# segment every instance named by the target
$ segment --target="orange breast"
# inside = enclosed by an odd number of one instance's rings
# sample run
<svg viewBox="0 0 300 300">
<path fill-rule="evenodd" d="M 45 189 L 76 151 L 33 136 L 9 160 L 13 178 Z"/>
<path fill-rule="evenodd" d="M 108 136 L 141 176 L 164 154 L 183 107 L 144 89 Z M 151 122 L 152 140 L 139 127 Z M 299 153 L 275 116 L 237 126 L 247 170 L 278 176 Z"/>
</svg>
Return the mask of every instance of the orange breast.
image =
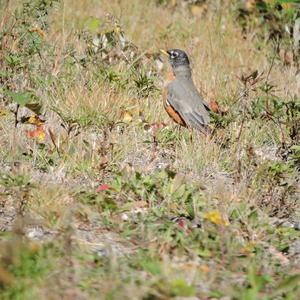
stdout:
<svg viewBox="0 0 300 300">
<path fill-rule="evenodd" d="M 174 121 L 182 126 L 186 127 L 186 123 L 185 122 L 178 112 L 173 109 L 172 106 L 167 104 L 167 102 L 165 102 L 165 106 L 164 104 L 165 109 L 168 114 Z"/>
</svg>

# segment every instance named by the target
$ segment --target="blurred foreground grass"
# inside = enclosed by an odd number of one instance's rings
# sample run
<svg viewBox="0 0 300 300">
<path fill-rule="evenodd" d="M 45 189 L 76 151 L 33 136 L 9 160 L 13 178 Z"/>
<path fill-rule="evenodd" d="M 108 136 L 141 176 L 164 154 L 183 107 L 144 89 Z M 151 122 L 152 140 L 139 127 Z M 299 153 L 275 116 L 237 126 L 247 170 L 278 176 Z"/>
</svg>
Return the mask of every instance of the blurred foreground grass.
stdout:
<svg viewBox="0 0 300 300">
<path fill-rule="evenodd" d="M 0 299 L 300 299 L 299 275 L 300 253 L 299 232 L 300 214 L 299 203 L 300 121 L 299 48 L 295 45 L 298 3 L 289 1 L 71 1 L 36 0 L 32 1 L 5 1 L 0 3 L 0 179 Z M 158 56 L 161 48 L 184 48 L 191 57 L 195 83 L 208 101 L 218 101 L 223 113 L 213 116 L 214 134 L 207 138 L 174 125 L 163 110 L 160 91 L 169 65 Z"/>
</svg>

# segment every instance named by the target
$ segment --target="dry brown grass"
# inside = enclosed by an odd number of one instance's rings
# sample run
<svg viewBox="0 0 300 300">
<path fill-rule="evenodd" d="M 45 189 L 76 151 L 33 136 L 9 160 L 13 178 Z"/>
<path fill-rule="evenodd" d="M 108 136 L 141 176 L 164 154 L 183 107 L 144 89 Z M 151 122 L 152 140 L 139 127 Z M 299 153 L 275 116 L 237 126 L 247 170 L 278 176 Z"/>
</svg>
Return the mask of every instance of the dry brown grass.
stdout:
<svg viewBox="0 0 300 300">
<path fill-rule="evenodd" d="M 274 84 L 274 95 L 287 101 L 299 93 L 294 66 L 285 66 L 275 58 L 270 44 L 262 42 L 250 33 L 246 37 L 226 7 L 211 10 L 204 16 L 193 16 L 186 6 L 159 5 L 154 1 L 82 1 L 67 0 L 56 4 L 51 10 L 40 61 L 36 54 L 27 61 L 37 67 L 29 71 L 23 70 L 11 77 L 8 86 L 19 91 L 21 86 L 33 89 L 41 101 L 46 121 L 46 139 L 41 143 L 25 135 L 34 125 L 21 124 L 14 128 L 14 105 L 3 101 L 6 114 L 0 117 L 0 180 L 0 200 L 3 216 L 1 242 L 17 248 L 16 254 L 0 251 L 0 291 L 5 299 L 27 299 L 38 296 L 43 299 L 75 299 L 174 299 L 191 296 L 199 299 L 296 299 L 300 292 L 296 284 L 280 289 L 285 279 L 295 280 L 299 257 L 290 252 L 300 234 L 294 229 L 281 226 L 284 222 L 293 222 L 299 218 L 299 204 L 296 200 L 298 173 L 280 156 L 282 135 L 277 125 L 267 119 L 243 117 L 253 102 L 265 96 L 258 87 L 264 82 Z M 195 83 L 207 100 L 217 100 L 223 110 L 229 111 L 224 118 L 234 118 L 223 128 L 217 128 L 211 138 L 174 125 L 163 109 L 161 91 L 164 75 L 169 67 L 165 60 L 162 71 L 156 67 L 155 56 L 160 48 L 180 48 L 186 50 L 191 58 Z M 135 45 L 134 55 L 141 58 L 137 68 L 129 68 L 122 54 L 115 64 L 103 64 L 97 55 L 88 56 L 89 42 L 82 37 L 88 34 L 87 24 L 91 16 L 101 20 L 99 35 L 115 28 L 114 21 L 118 21 L 128 41 Z M 256 70 L 263 75 L 255 90 L 245 88 L 239 77 Z M 152 90 L 145 96 L 135 82 L 144 71 L 151 80 Z M 23 50 L 9 42 L 2 47 L 7 55 Z M 33 246 L 29 240 L 35 233 L 35 227 L 42 228 L 40 238 Z M 2 269 L 13 275 L 12 284 L 1 289 L 6 277 Z M 9 15 L 23 1 L 10 1 Z M 21 219 L 25 233 L 11 226 Z M 16 212 L 25 199 L 26 203 L 22 218 Z M 20 108 L 19 117 L 32 114 L 28 109 Z M 100 184 L 109 184 L 109 190 L 97 191 Z M 22 76 L 32 80 L 18 82 Z M 109 55 L 114 58 L 116 50 L 112 49 Z"/>
</svg>

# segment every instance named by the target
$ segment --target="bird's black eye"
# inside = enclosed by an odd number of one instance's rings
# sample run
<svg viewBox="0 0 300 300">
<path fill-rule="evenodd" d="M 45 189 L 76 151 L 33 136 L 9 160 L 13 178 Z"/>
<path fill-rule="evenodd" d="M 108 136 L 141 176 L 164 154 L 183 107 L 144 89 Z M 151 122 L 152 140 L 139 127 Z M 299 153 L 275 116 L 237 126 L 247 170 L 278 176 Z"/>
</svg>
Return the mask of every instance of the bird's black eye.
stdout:
<svg viewBox="0 0 300 300">
<path fill-rule="evenodd" d="M 178 53 L 175 51 L 171 51 L 171 56 L 170 54 L 171 59 L 173 59 L 177 57 L 178 57 Z"/>
</svg>

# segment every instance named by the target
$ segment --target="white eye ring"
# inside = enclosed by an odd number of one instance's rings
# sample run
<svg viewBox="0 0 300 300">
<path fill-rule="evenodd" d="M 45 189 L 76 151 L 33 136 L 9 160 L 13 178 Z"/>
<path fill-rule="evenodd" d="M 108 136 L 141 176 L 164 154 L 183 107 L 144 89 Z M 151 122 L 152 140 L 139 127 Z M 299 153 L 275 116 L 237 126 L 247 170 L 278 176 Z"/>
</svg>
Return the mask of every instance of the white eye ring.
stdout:
<svg viewBox="0 0 300 300">
<path fill-rule="evenodd" d="M 172 59 L 176 58 L 178 55 L 179 54 L 175 51 L 171 51 L 171 55 L 170 55 Z"/>
</svg>

